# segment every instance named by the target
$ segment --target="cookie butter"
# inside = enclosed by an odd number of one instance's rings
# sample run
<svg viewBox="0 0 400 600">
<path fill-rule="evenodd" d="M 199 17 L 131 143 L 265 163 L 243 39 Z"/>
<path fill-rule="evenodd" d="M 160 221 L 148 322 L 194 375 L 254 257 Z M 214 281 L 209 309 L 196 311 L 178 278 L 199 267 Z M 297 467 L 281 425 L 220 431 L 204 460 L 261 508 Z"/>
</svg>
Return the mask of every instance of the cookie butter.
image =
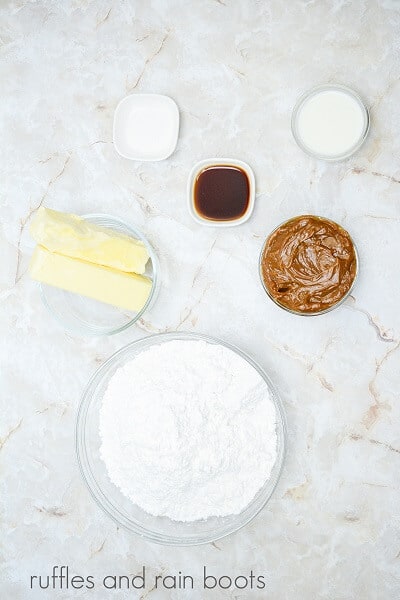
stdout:
<svg viewBox="0 0 400 600">
<path fill-rule="evenodd" d="M 305 215 L 291 219 L 275 229 L 266 241 L 262 252 L 260 267 L 262 279 L 267 292 L 276 303 L 292 311 L 302 314 L 314 314 L 326 311 L 335 306 L 350 292 L 357 273 L 357 257 L 354 245 L 347 231 L 334 222 L 320 217 Z"/>
</svg>

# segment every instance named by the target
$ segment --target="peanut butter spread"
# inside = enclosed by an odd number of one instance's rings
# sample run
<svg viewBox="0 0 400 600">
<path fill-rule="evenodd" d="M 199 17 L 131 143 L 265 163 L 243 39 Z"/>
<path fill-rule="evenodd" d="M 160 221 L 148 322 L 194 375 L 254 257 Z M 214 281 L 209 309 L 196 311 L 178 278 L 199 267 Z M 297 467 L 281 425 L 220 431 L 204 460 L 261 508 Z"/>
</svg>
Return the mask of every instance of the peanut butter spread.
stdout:
<svg viewBox="0 0 400 600">
<path fill-rule="evenodd" d="M 357 268 L 357 260 L 354 245 L 348 233 L 336 223 L 320 217 L 306 215 L 291 219 L 276 229 L 266 241 L 261 258 L 261 274 L 268 293 L 277 303 L 289 309 L 300 313 L 313 314 L 333 307 L 349 292 L 355 279 Z"/>
</svg>

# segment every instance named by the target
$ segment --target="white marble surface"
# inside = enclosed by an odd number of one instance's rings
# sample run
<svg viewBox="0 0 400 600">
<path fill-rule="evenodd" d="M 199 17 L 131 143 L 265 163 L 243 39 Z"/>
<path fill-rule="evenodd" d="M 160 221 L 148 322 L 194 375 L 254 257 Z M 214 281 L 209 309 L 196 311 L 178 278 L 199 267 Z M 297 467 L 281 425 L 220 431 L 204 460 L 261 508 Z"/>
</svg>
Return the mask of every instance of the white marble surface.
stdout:
<svg viewBox="0 0 400 600">
<path fill-rule="evenodd" d="M 219 574 L 247 575 L 252 570 L 267 577 L 267 591 L 174 592 L 146 591 L 141 598 L 256 598 L 274 600 L 397 600 L 400 596 L 400 429 L 400 302 L 400 194 L 400 89 L 399 74 L 400 4 L 395 1 L 168 0 L 30 1 L 1 2 L 0 12 L 1 136 L 1 267 L 1 393 L 0 448 L 2 510 L 0 544 L 2 555 L 0 597 L 18 600 L 48 598 L 136 598 L 141 594 L 103 591 L 49 592 L 29 591 L 31 574 L 47 574 L 53 565 L 67 564 L 77 574 L 135 573 L 145 564 L 151 574 L 181 571 L 199 575 L 204 564 Z M 173 330 L 198 331 L 215 335 L 241 346 L 266 368 L 280 390 L 288 418 L 288 454 L 281 480 L 272 501 L 247 528 L 213 545 L 184 549 L 157 547 L 117 527 L 93 502 L 78 472 L 74 447 L 75 416 L 83 387 L 94 370 L 117 348 L 148 333 Z M 87 339 L 64 332 L 48 315 L 26 271 L 32 247 L 27 226 L 39 205 L 80 213 L 102 211 L 121 216 L 144 230 L 160 255 L 163 283 L 158 302 L 138 327 L 108 339 Z M 264 237 L 279 221 L 307 211 L 335 219 L 351 231 L 360 252 L 361 270 L 352 298 L 334 312 L 315 318 L 294 317 L 276 307 L 266 297 L 258 281 L 257 260 Z M 329 80 L 357 88 L 372 110 L 372 128 L 367 142 L 355 156 L 340 164 L 327 164 L 308 158 L 296 147 L 290 132 L 290 111 L 298 95 L 309 87 Z M 256 212 L 246 225 L 228 230 L 202 228 L 191 221 L 186 208 L 186 178 L 194 162 L 209 156 L 230 156 L 250 162 L 257 178 Z M 135 163 L 118 157 L 111 142 L 113 113 L 118 101 L 130 92 L 156 92 L 171 95 L 180 107 L 181 127 L 177 150 L 170 159 L 159 163 Z"/>
</svg>

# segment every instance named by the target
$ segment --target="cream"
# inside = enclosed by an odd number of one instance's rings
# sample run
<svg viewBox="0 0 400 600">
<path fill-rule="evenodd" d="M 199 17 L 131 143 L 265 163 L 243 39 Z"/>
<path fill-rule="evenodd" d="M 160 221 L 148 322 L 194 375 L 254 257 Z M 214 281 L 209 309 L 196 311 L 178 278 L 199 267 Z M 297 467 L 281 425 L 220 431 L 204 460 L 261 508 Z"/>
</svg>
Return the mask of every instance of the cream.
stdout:
<svg viewBox="0 0 400 600">
<path fill-rule="evenodd" d="M 301 100 L 294 113 L 294 134 L 300 146 L 307 152 L 320 158 L 333 159 L 344 158 L 357 149 L 364 139 L 368 126 L 368 113 L 358 97 L 350 89 L 333 86 L 327 86 L 313 91 Z"/>
</svg>

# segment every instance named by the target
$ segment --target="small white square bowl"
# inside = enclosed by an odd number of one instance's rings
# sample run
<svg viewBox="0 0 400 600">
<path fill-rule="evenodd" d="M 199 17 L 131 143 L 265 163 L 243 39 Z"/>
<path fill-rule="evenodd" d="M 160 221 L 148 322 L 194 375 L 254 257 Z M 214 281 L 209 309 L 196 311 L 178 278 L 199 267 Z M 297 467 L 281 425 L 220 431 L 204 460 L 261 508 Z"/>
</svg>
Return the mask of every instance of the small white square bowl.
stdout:
<svg viewBox="0 0 400 600">
<path fill-rule="evenodd" d="M 179 130 L 179 110 L 174 100 L 167 96 L 158 94 L 132 94 L 122 99 L 115 110 L 113 130 L 113 141 L 116 151 L 124 158 L 140 161 L 159 161 L 167 158 L 175 151 Z"/>
<path fill-rule="evenodd" d="M 255 179 L 253 171 L 247 163 L 236 159 L 228 158 L 210 158 L 198 162 L 192 169 L 188 178 L 187 193 L 187 203 L 189 212 L 194 220 L 199 224 L 211 227 L 230 227 L 240 225 L 247 221 L 250 217 L 254 209 L 255 199 Z M 246 173 L 249 183 L 249 203 L 246 211 L 242 217 L 232 220 L 215 220 L 207 219 L 198 214 L 195 207 L 194 194 L 195 183 L 198 176 L 204 169 L 213 166 L 226 166 L 237 167 Z"/>
</svg>

